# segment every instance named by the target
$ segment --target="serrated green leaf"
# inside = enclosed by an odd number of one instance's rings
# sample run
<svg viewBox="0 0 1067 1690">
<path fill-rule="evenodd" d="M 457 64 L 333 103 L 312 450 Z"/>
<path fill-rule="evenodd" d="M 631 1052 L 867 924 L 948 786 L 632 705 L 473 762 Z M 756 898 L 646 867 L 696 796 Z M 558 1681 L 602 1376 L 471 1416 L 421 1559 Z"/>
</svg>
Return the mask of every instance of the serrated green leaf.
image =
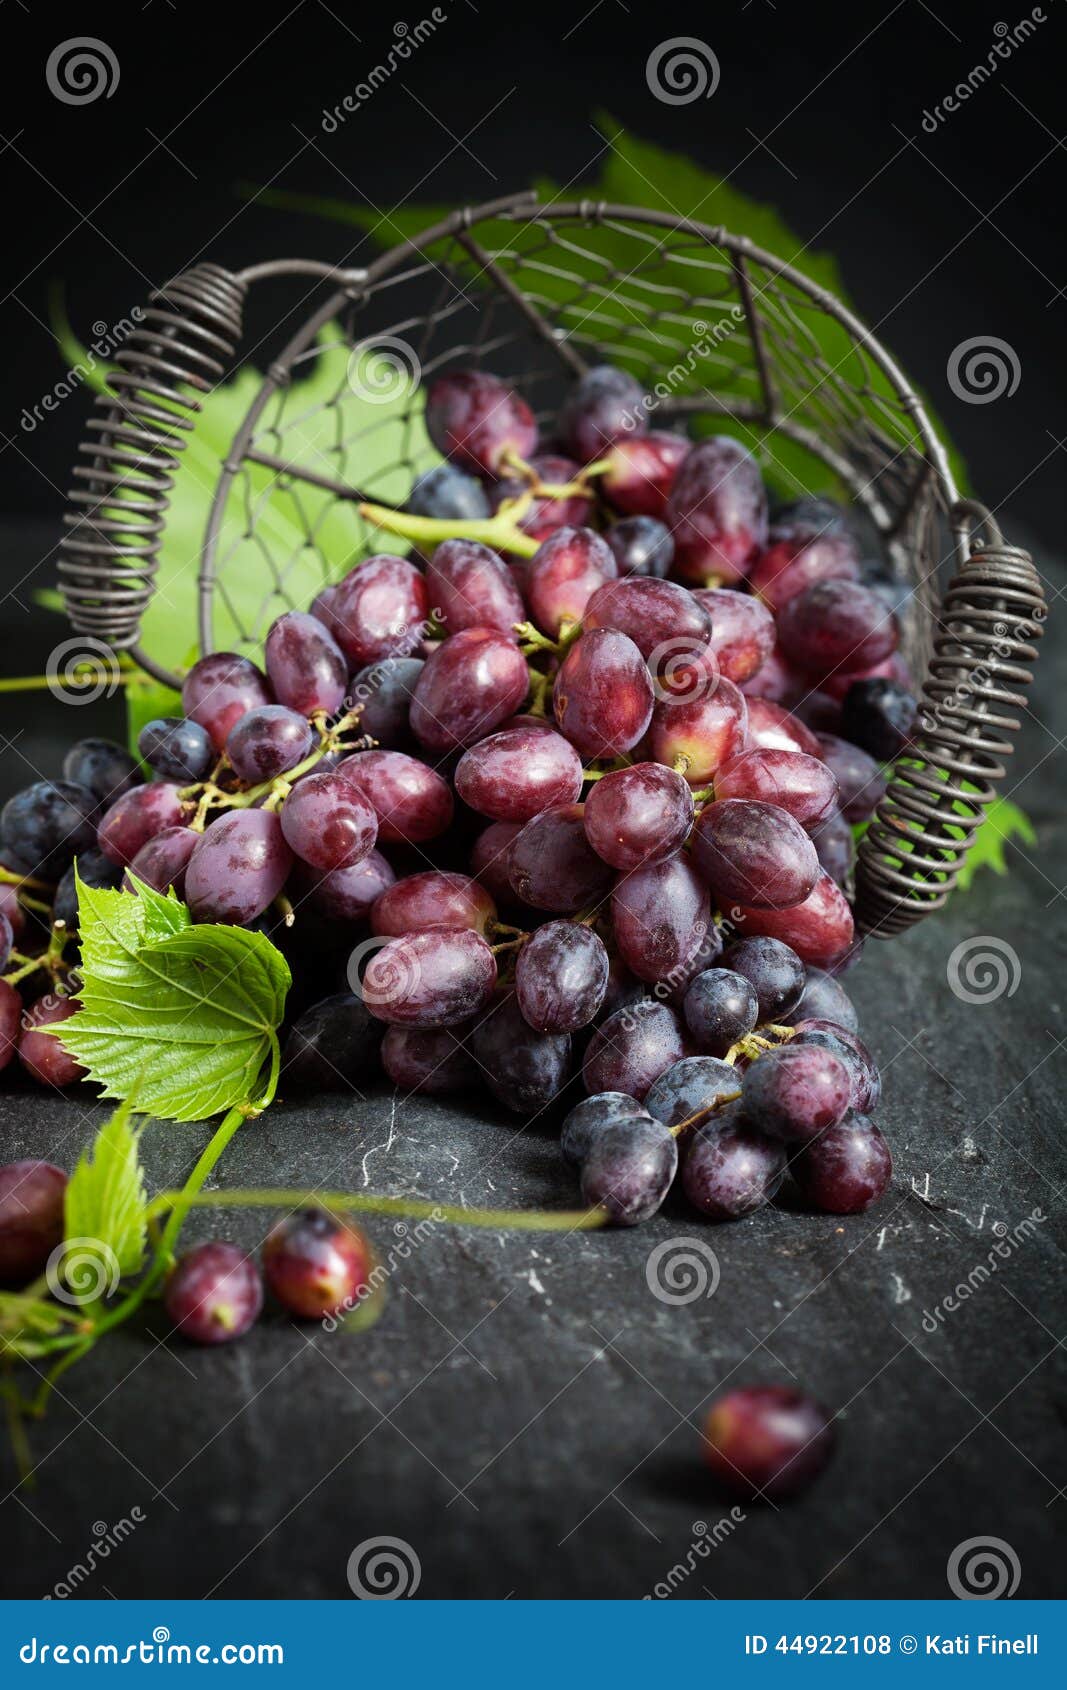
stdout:
<svg viewBox="0 0 1067 1690">
<path fill-rule="evenodd" d="M 92 1241 L 99 1245 L 106 1260 L 109 1251 L 121 1275 L 136 1273 L 143 1266 L 146 1244 L 146 1193 L 139 1151 L 140 1132 L 133 1125 L 133 1102 L 129 1099 L 121 1104 L 99 1131 L 91 1149 L 84 1149 L 67 1186 L 64 1207 L 64 1231 L 66 1240 Z"/>
<path fill-rule="evenodd" d="M 79 1014 L 62 1024 L 63 1043 L 103 1088 L 103 1097 L 125 1099 L 135 1094 L 139 1110 L 177 1121 L 202 1120 L 251 1098 L 266 1060 L 277 1056 L 277 1035 L 291 978 L 285 959 L 264 935 L 224 925 L 192 925 L 186 907 L 171 894 L 165 898 L 141 884 L 138 895 L 88 887 L 78 881 L 82 954 Z"/>
<path fill-rule="evenodd" d="M 987 867 L 1002 876 L 1009 871 L 1004 847 L 1016 837 L 1030 845 L 1037 844 L 1037 834 L 1032 822 L 1022 809 L 1009 799 L 1001 798 L 995 800 L 988 808 L 981 824 L 974 836 L 966 861 L 959 874 L 957 886 L 960 890 L 968 889 L 980 868 Z"/>
</svg>

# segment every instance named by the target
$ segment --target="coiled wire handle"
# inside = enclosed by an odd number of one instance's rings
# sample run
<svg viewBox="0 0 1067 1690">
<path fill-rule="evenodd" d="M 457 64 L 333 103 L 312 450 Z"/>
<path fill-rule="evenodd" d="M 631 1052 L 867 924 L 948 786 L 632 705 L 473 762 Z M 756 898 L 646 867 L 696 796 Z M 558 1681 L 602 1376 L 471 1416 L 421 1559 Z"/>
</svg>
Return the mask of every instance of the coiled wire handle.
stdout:
<svg viewBox="0 0 1067 1690">
<path fill-rule="evenodd" d="M 859 848 L 856 883 L 856 913 L 858 928 L 874 937 L 894 936 L 945 903 L 957 880 L 976 832 L 1003 776 L 1020 720 L 1011 712 L 1027 708 L 1022 688 L 1029 684 L 1046 613 L 1045 594 L 1029 553 L 1006 543 L 995 519 L 983 505 L 961 500 L 951 512 L 954 522 L 971 522 L 986 534 L 984 545 L 972 538 L 972 555 L 952 581 L 943 599 L 933 653 L 922 689 L 917 729 L 911 746 L 895 764 L 886 790 Z"/>
<path fill-rule="evenodd" d="M 156 678 L 175 685 L 178 680 L 137 647 L 141 620 L 154 591 L 165 522 L 176 470 L 205 395 L 229 372 L 241 332 L 246 285 L 242 279 L 211 263 L 194 267 L 153 293 L 138 325 L 115 356 L 118 368 L 110 376 L 111 393 L 96 396 L 86 439 L 78 449 L 91 461 L 76 464 L 58 567 L 59 585 L 73 627 L 118 651 L 127 650 Z"/>
</svg>

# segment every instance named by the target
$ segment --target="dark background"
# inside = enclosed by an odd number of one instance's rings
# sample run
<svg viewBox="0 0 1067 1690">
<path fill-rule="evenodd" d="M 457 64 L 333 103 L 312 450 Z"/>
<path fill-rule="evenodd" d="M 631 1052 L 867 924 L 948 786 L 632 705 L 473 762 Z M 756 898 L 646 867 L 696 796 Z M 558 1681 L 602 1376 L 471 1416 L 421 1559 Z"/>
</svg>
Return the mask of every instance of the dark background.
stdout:
<svg viewBox="0 0 1067 1690">
<path fill-rule="evenodd" d="M 921 1319 L 987 1253 L 993 1221 L 1013 1225 L 1037 1205 L 1055 1216 L 1062 1172 L 1062 755 L 1056 648 L 1050 651 L 1010 783 L 1039 826 L 1039 849 L 1012 850 L 1009 881 L 986 875 L 940 919 L 868 956 L 849 981 L 888 1083 L 883 1119 L 897 1158 L 896 1183 L 880 1212 L 844 1222 L 768 1211 L 744 1227 L 711 1233 L 724 1273 L 715 1298 L 673 1310 L 649 1298 L 644 1264 L 651 1245 L 694 1229 L 679 1207 L 636 1234 L 542 1242 L 524 1236 L 439 1232 L 394 1278 L 387 1317 L 350 1347 L 271 1319 L 230 1352 L 211 1356 L 158 1344 L 159 1320 L 119 1338 L 72 1375 L 35 1440 L 36 1489 L 16 1493 L 6 1453 L 1 1459 L 7 1594 L 42 1594 L 86 1553 L 95 1523 L 147 1512 L 137 1536 L 84 1586 L 84 1595 L 347 1595 L 346 1556 L 364 1537 L 395 1534 L 420 1553 L 424 1596 L 642 1595 L 725 1509 L 701 1484 L 696 1427 L 708 1398 L 728 1382 L 794 1376 L 843 1413 L 836 1469 L 793 1510 L 757 1513 L 679 1588 L 682 1596 L 942 1595 L 952 1548 L 975 1535 L 1002 1537 L 1022 1560 L 1021 1595 L 1053 1595 L 1063 1482 L 1062 1281 L 1054 1220 L 934 1338 Z M 0 498 L 3 585 L 44 585 L 85 403 L 76 395 L 28 436 L 18 420 L 63 371 L 48 330 L 50 285 L 61 280 L 75 329 L 124 316 L 155 285 L 202 255 L 235 266 L 288 253 L 358 261 L 372 249 L 338 226 L 245 202 L 241 182 L 364 199 L 377 207 L 487 199 L 545 174 L 578 190 L 593 183 L 603 143 L 592 117 L 602 107 L 640 136 L 685 153 L 781 210 L 801 242 L 835 250 L 856 306 L 937 404 L 983 495 L 1036 551 L 1053 594 L 1060 595 L 1064 165 L 1058 133 L 1065 20 L 1062 6 L 973 99 L 930 137 L 920 122 L 1018 16 L 1001 4 L 745 5 L 569 8 L 455 5 L 433 39 L 333 137 L 320 120 L 388 49 L 397 15 L 366 7 L 199 8 L 180 0 L 74 15 L 9 3 L 0 16 L 8 72 L 3 125 L 5 396 Z M 237 1184 L 326 1179 L 470 1202 L 562 1205 L 574 1199 L 547 1127 L 521 1134 L 495 1110 L 405 1106 L 380 1097 L 280 1105 L 235 1144 L 225 1176 Z M 72 1161 L 100 1110 L 32 1095 L 14 1080 L 0 1100 L 4 1153 Z M 57 766 L 70 712 L 46 692 L 2 700 L 2 794 Z M 80 33 L 103 36 L 122 64 L 114 98 L 70 109 L 47 94 L 43 64 L 56 42 Z M 658 41 L 689 33 L 708 41 L 722 65 L 714 99 L 668 108 L 647 91 L 644 61 Z M 1008 340 L 1022 367 L 1018 393 L 987 408 L 954 400 L 944 373 L 953 346 L 983 332 Z M 1018 991 L 988 1007 L 961 1004 L 945 983 L 948 955 L 976 933 L 1010 941 L 1023 965 Z M 57 626 L 19 590 L 3 606 L 6 674 L 42 668 Z M 201 1129 L 155 1129 L 148 1144 L 153 1185 L 176 1177 L 202 1141 Z M 77 731 L 123 731 L 117 698 L 80 714 Z"/>
</svg>

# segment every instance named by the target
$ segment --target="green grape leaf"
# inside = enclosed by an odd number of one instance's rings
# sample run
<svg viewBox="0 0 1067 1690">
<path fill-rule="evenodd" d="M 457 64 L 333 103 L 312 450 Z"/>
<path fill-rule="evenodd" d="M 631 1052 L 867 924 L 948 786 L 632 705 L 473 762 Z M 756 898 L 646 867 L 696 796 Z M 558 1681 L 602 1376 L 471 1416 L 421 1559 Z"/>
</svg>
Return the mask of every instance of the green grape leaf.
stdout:
<svg viewBox="0 0 1067 1690">
<path fill-rule="evenodd" d="M 138 1110 L 177 1121 L 199 1121 L 251 1098 L 264 1063 L 278 1064 L 277 1034 L 291 977 L 287 962 L 264 935 L 225 925 L 192 925 L 187 909 L 172 893 L 166 898 L 140 883 L 138 895 L 88 887 L 78 879 L 81 956 L 78 1013 L 61 1025 L 63 1045 L 84 1065 L 108 1098 L 135 1098 Z"/>
<path fill-rule="evenodd" d="M 1022 809 L 1009 799 L 997 798 L 989 807 L 975 835 L 966 861 L 960 872 L 957 883 L 958 890 L 968 890 L 978 870 L 986 866 L 999 875 L 1004 875 L 1009 871 L 1004 847 L 1017 837 L 1030 846 L 1037 843 L 1037 834 L 1032 822 Z"/>
<path fill-rule="evenodd" d="M 100 1247 L 103 1258 L 114 1265 L 120 1275 L 134 1274 L 143 1266 L 146 1244 L 146 1193 L 139 1151 L 140 1129 L 133 1124 L 133 1100 L 126 1099 L 99 1130 L 91 1148 L 84 1149 L 65 1190 L 64 1227 L 66 1241 L 91 1241 Z"/>
</svg>

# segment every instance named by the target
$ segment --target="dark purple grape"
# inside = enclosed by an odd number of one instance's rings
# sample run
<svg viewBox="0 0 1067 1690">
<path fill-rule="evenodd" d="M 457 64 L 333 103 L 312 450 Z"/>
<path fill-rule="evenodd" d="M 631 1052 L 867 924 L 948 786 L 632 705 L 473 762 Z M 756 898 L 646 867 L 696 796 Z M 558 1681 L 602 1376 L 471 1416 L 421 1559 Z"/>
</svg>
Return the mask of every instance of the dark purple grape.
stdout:
<svg viewBox="0 0 1067 1690">
<path fill-rule="evenodd" d="M 603 900 L 611 884 L 612 872 L 587 842 L 583 820 L 583 805 L 575 804 L 547 809 L 531 819 L 516 836 L 508 851 L 508 875 L 514 893 L 527 905 L 561 914 L 574 914 Z"/>
<path fill-rule="evenodd" d="M 510 455 L 526 460 L 537 448 L 538 432 L 533 412 L 520 395 L 496 377 L 481 370 L 459 370 L 436 377 L 428 390 L 425 412 L 426 429 L 434 445 L 451 462 L 489 479 L 507 469 Z"/>
<path fill-rule="evenodd" d="M 494 822 L 479 835 L 471 849 L 469 865 L 472 873 L 487 889 L 499 908 L 518 906 L 520 902 L 511 884 L 508 871 L 511 844 L 522 830 L 523 823 Z"/>
<path fill-rule="evenodd" d="M 712 631 L 709 646 L 717 661 L 720 673 L 739 686 L 755 677 L 774 654 L 776 641 L 774 616 L 757 596 L 727 588 L 697 589 L 692 594 L 712 619 Z"/>
<path fill-rule="evenodd" d="M 669 1127 L 679 1127 L 683 1122 L 694 1123 L 694 1117 L 714 1112 L 728 1099 L 735 1097 L 741 1087 L 741 1078 L 734 1067 L 712 1056 L 689 1056 L 675 1062 L 660 1075 L 646 1094 L 643 1104 L 649 1113 Z"/>
<path fill-rule="evenodd" d="M 849 1112 L 841 1122 L 829 1128 L 792 1158 L 790 1170 L 803 1196 L 817 1209 L 833 1214 L 854 1214 L 867 1210 L 888 1189 L 893 1169 L 891 1153 L 884 1136 L 868 1117 L 858 1112 Z"/>
<path fill-rule="evenodd" d="M 43 1273 L 50 1255 L 64 1238 L 64 1202 L 68 1180 L 65 1172 L 48 1162 L 24 1159 L 0 1167 L 0 1286 L 22 1287 Z"/>
<path fill-rule="evenodd" d="M 855 541 L 845 532 L 826 532 L 820 535 L 805 531 L 776 540 L 761 554 L 749 578 L 751 586 L 776 617 L 794 597 L 818 582 L 835 579 L 857 580 L 859 575 L 859 559 Z"/>
<path fill-rule="evenodd" d="M 303 1012 L 289 1032 L 282 1054 L 282 1090 L 317 1093 L 355 1089 L 360 1092 L 377 1069 L 377 1053 L 381 1040 L 381 1025 L 370 1014 L 361 997 L 346 991 L 325 997 Z"/>
<path fill-rule="evenodd" d="M 149 840 L 135 856 L 125 876 L 125 883 L 129 885 L 131 876 L 163 894 L 172 886 L 179 899 L 184 897 L 185 873 L 190 858 L 201 836 L 188 827 L 175 827 L 166 829 Z"/>
<path fill-rule="evenodd" d="M 467 1044 L 479 1068 L 479 1078 L 496 1098 L 508 1108 L 531 1119 L 560 1096 L 571 1075 L 573 1058 L 571 1037 L 566 1033 L 539 1032 L 528 1026 L 514 994 L 502 988 L 491 1005 L 471 1029 Z"/>
<path fill-rule="evenodd" d="M 138 737 L 138 748 L 141 756 L 158 775 L 180 784 L 192 784 L 204 780 L 215 762 L 216 754 L 208 731 L 198 723 L 186 718 L 167 717 L 154 719 L 145 724 Z"/>
<path fill-rule="evenodd" d="M 849 893 L 851 889 L 856 852 L 853 834 L 850 825 L 838 812 L 829 816 L 825 822 L 812 830 L 811 835 L 822 868 L 841 889 Z"/>
<path fill-rule="evenodd" d="M 17 945 L 26 927 L 26 914 L 19 899 L 17 886 L 0 880 L 0 911 L 5 917 L 11 929 L 13 940 Z M 61 888 L 67 883 L 73 887 L 73 872 L 68 869 L 60 881 L 55 895 L 58 901 Z M 100 852 L 92 850 L 83 854 L 94 860 L 100 858 Z"/>
<path fill-rule="evenodd" d="M 612 1226 L 631 1226 L 639 1224 L 657 1212 L 670 1188 L 679 1162 L 676 1139 L 660 1121 L 627 1116 L 595 1135 L 581 1167 L 581 1195 L 585 1204 L 604 1208 Z"/>
<path fill-rule="evenodd" d="M 642 1099 L 663 1072 L 681 1060 L 685 1053 L 685 1042 L 679 1019 L 670 1007 L 652 999 L 644 999 L 634 1004 L 624 1006 L 600 1024 L 590 1040 L 583 1067 L 583 1081 L 589 1094 L 614 1090 Z"/>
<path fill-rule="evenodd" d="M 185 898 L 196 920 L 235 925 L 246 925 L 266 910 L 284 886 L 292 864 L 292 856 L 277 815 L 264 809 L 242 809 L 222 814 L 209 825 L 194 848 L 186 869 Z"/>
<path fill-rule="evenodd" d="M 216 652 L 202 658 L 189 670 L 182 683 L 182 704 L 185 715 L 208 731 L 215 753 L 222 753 L 229 732 L 239 718 L 248 711 L 272 701 L 265 675 L 248 659 L 232 652 Z"/>
<path fill-rule="evenodd" d="M 473 810 L 499 821 L 527 821 L 543 810 L 578 801 L 584 780 L 581 759 L 567 739 L 548 728 L 517 727 L 499 731 L 466 750 L 455 771 L 456 792 Z"/>
<path fill-rule="evenodd" d="M 406 508 L 412 514 L 438 520 L 469 521 L 487 519 L 490 515 L 490 504 L 484 488 L 476 478 L 464 472 L 451 462 L 445 461 L 424 472 L 413 484 Z"/>
<path fill-rule="evenodd" d="M 266 705 L 250 711 L 237 722 L 226 740 L 226 755 L 237 776 L 250 786 L 274 780 L 303 761 L 311 750 L 313 735 L 311 725 L 304 716 L 283 705 Z"/>
<path fill-rule="evenodd" d="M 788 1025 L 807 1020 L 826 1021 L 852 1032 L 858 1031 L 859 1020 L 855 1007 L 845 990 L 833 976 L 815 967 L 807 969 L 804 990 L 799 1000 L 791 1010 L 781 1018 Z"/>
<path fill-rule="evenodd" d="M 759 1014 L 759 1002 L 754 988 L 744 976 L 726 968 L 713 968 L 699 973 L 688 987 L 683 1004 L 683 1013 L 688 1027 L 698 1048 L 716 1057 L 724 1057 L 736 1042 L 755 1028 Z"/>
<path fill-rule="evenodd" d="M 414 658 L 385 658 L 360 670 L 352 677 L 348 696 L 351 707 L 360 709 L 359 730 L 387 749 L 407 751 L 415 747 L 415 739 L 410 724 L 410 712 L 415 686 L 424 666 L 423 660 Z"/>
<path fill-rule="evenodd" d="M 804 753 L 763 748 L 747 751 L 721 768 L 715 778 L 715 796 L 717 800 L 730 799 L 759 800 L 786 810 L 810 834 L 833 813 L 839 803 L 838 781 L 827 763 Z"/>
<path fill-rule="evenodd" d="M 491 733 L 521 705 L 529 689 L 529 673 L 525 659 L 510 636 L 488 627 L 468 627 L 446 639 L 426 662 L 415 686 L 410 715 L 411 727 L 420 743 L 432 752 L 439 754 L 470 746 Z"/>
<path fill-rule="evenodd" d="M 97 829 L 97 844 L 104 855 L 120 866 L 130 866 L 142 847 L 164 830 L 183 826 L 186 818 L 176 784 L 157 782 L 132 789 L 107 810 Z"/>
<path fill-rule="evenodd" d="M 682 962 L 667 981 L 662 982 L 657 989 L 657 995 L 666 987 L 664 1000 L 681 1014 L 686 993 L 690 984 L 700 973 L 718 965 L 723 947 L 722 932 L 713 917 L 702 936 L 695 936 Z"/>
<path fill-rule="evenodd" d="M 912 742 L 918 719 L 918 702 L 908 688 L 892 678 L 876 677 L 854 681 L 846 693 L 841 716 L 843 736 L 868 752 L 881 763 L 891 761 L 905 752 Z"/>
<path fill-rule="evenodd" d="M 256 1322 L 263 1303 L 262 1279 L 257 1264 L 235 1245 L 217 1240 L 198 1245 L 180 1257 L 166 1283 L 163 1300 L 166 1316 L 186 1340 L 201 1345 L 216 1345 L 238 1339 Z"/>
<path fill-rule="evenodd" d="M 331 922 L 352 923 L 366 918 L 378 897 L 396 881 L 395 872 L 379 851 L 373 850 L 355 865 L 324 873 L 316 871 L 305 865 L 296 865 L 297 885 L 302 897 L 307 897 L 309 908 Z"/>
<path fill-rule="evenodd" d="M 590 596 L 583 619 L 585 629 L 613 629 L 629 637 L 655 674 L 662 675 L 676 669 L 682 660 L 696 657 L 708 646 L 713 621 L 691 592 L 677 583 L 650 578 L 634 577 L 607 582 Z"/>
<path fill-rule="evenodd" d="M 607 1092 L 582 1099 L 566 1116 L 561 1131 L 561 1150 L 564 1160 L 576 1166 L 581 1166 L 595 1140 L 603 1130 L 620 1120 L 630 1118 L 650 1119 L 648 1111 L 634 1098 L 620 1092 Z"/>
<path fill-rule="evenodd" d="M 468 929 L 433 929 L 390 939 L 369 958 L 362 982 L 362 996 L 372 1014 L 386 1023 L 423 1028 L 449 1026 L 468 1019 L 488 1003 L 496 983 L 497 969 L 492 951 L 479 935 Z"/>
<path fill-rule="evenodd" d="M 587 837 L 599 856 L 624 873 L 666 857 L 678 850 L 690 833 L 694 816 L 693 791 L 681 775 L 659 763 L 644 762 L 605 775 L 592 785 L 584 806 L 584 823 Z"/>
<path fill-rule="evenodd" d="M 821 495 L 804 495 L 796 499 L 776 506 L 771 519 L 770 536 L 771 541 L 807 534 L 814 535 L 835 532 L 849 533 L 849 518 L 847 509 L 837 501 Z"/>
<path fill-rule="evenodd" d="M 628 373 L 609 365 L 599 365 L 586 371 L 566 399 L 558 416 L 558 434 L 565 447 L 581 465 L 603 456 L 617 441 L 647 432 L 648 416 L 641 384 Z"/>
<path fill-rule="evenodd" d="M 692 787 L 702 787 L 712 780 L 721 766 L 745 750 L 749 709 L 743 694 L 727 679 L 712 681 L 689 697 L 661 697 L 653 712 L 648 747 L 654 760 L 679 770 Z"/>
<path fill-rule="evenodd" d="M 824 1468 L 833 1450 L 835 1438 L 834 1424 L 817 1401 L 792 1387 L 775 1385 L 741 1387 L 715 1400 L 708 1415 L 704 1435 L 705 1457 L 717 1481 L 729 1495 L 776 1502 L 804 1490 Z"/>
<path fill-rule="evenodd" d="M 67 751 L 62 766 L 64 779 L 91 792 L 100 805 L 109 805 L 141 782 L 142 776 L 135 759 L 123 746 L 105 738 L 89 737 L 78 742 Z"/>
<path fill-rule="evenodd" d="M 0 979 L 0 1071 L 6 1068 L 14 1057 L 17 1051 L 23 1008 L 21 997 L 17 989 L 6 980 Z"/>
<path fill-rule="evenodd" d="M 852 1106 L 862 1113 L 871 1113 L 880 1102 L 882 1089 L 880 1073 L 871 1052 L 856 1031 L 829 1020 L 806 1019 L 796 1021 L 794 1043 L 807 1045 L 814 1044 L 830 1050 L 844 1061 L 852 1076 Z"/>
<path fill-rule="evenodd" d="M 449 634 L 473 627 L 496 629 L 514 639 L 514 628 L 526 618 L 523 602 L 506 565 L 498 555 L 487 546 L 466 539 L 452 539 L 439 544 L 427 565 L 426 580 L 430 605 Z"/>
<path fill-rule="evenodd" d="M 262 1253 L 263 1274 L 270 1292 L 290 1312 L 303 1319 L 319 1319 L 348 1312 L 355 1307 L 369 1281 L 374 1257 L 363 1233 L 339 1217 L 321 1209 L 309 1209 L 287 1216 L 273 1227 L 264 1243 Z"/>
<path fill-rule="evenodd" d="M 464 1042 L 467 1024 L 462 1023 L 453 1028 L 422 1029 L 393 1026 L 387 1027 L 381 1049 L 382 1066 L 394 1085 L 405 1092 L 432 1095 L 444 1095 L 473 1088 L 478 1081 L 479 1071 Z"/>
<path fill-rule="evenodd" d="M 792 1043 L 764 1053 L 746 1069 L 742 1083 L 743 1108 L 747 1117 L 757 1129 L 788 1142 L 806 1143 L 842 1119 L 853 1100 L 853 1075 L 841 1056 L 817 1044 Z"/>
<path fill-rule="evenodd" d="M 312 774 L 296 784 L 285 800 L 281 812 L 281 831 L 289 848 L 304 862 L 325 872 L 353 866 L 363 860 L 375 845 L 378 831 L 377 818 L 372 804 L 339 771 L 331 774 Z"/>
<path fill-rule="evenodd" d="M 468 928 L 484 936 L 487 926 L 496 920 L 496 906 L 488 891 L 475 879 L 454 871 L 431 870 L 405 876 L 383 891 L 371 911 L 371 932 L 376 935 L 390 937 L 434 927 L 461 929 Z"/>
<path fill-rule="evenodd" d="M 819 580 L 791 598 L 778 615 L 778 637 L 785 655 L 808 672 L 820 676 L 851 673 L 875 665 L 895 650 L 899 639 L 899 626 L 877 595 L 857 582 L 839 578 Z"/>
<path fill-rule="evenodd" d="M 645 734 L 651 719 L 655 695 L 648 669 L 636 644 L 620 631 L 596 628 L 582 635 L 571 647 L 557 673 L 553 689 L 553 711 L 562 732 L 584 758 L 615 757 L 632 749 Z"/>
<path fill-rule="evenodd" d="M 607 499 L 615 508 L 631 514 L 631 518 L 662 519 L 665 514 L 670 494 L 682 463 L 688 454 L 691 443 L 686 437 L 663 431 L 653 431 L 618 440 L 607 455 L 609 466 L 597 483 Z"/>
<path fill-rule="evenodd" d="M 737 903 L 747 908 L 781 910 L 800 904 L 812 891 L 821 872 L 815 848 L 799 823 L 784 808 L 754 800 L 727 799 L 707 804 L 698 818 L 692 840 L 692 858 L 696 869 L 712 889 L 721 910 Z"/>
<path fill-rule="evenodd" d="M 596 1019 L 598 1023 L 602 1023 L 619 1010 L 643 1000 L 647 995 L 647 986 L 630 973 L 617 953 L 609 953 L 609 979 L 603 1003 Z"/>
<path fill-rule="evenodd" d="M 604 538 L 615 557 L 620 577 L 648 577 L 660 579 L 666 576 L 673 562 L 674 550 L 673 538 L 666 525 L 654 517 L 638 515 L 623 518 L 611 525 L 604 533 Z"/>
<path fill-rule="evenodd" d="M 819 734 L 821 752 L 838 785 L 839 791 L 838 807 L 846 822 L 855 823 L 867 820 L 885 794 L 887 783 L 878 766 L 867 752 L 843 738 L 828 734 Z"/>
<path fill-rule="evenodd" d="M 70 932 L 78 931 L 79 918 L 76 877 L 92 889 L 116 889 L 122 882 L 123 869 L 98 850 L 90 849 L 80 853 L 75 864 L 66 870 L 58 884 L 54 898 L 52 919 L 57 922 L 62 921 Z"/>
<path fill-rule="evenodd" d="M 331 604 L 330 631 L 349 663 L 355 666 L 371 664 L 390 657 L 409 657 L 421 647 L 429 606 L 425 577 L 410 563 L 392 554 L 378 554 L 357 565 L 337 586 Z"/>
<path fill-rule="evenodd" d="M 347 691 L 348 663 L 336 640 L 313 615 L 290 610 L 275 620 L 267 634 L 264 653 L 267 676 L 278 702 L 305 717 L 321 712 L 333 716 L 341 707 Z"/>
<path fill-rule="evenodd" d="M 759 467 L 749 450 L 728 436 L 710 436 L 692 447 L 677 473 L 664 516 L 675 538 L 676 569 L 686 580 L 705 587 L 712 575 L 728 583 L 747 576 L 767 538 L 767 502 Z"/>
<path fill-rule="evenodd" d="M 759 1008 L 758 1023 L 781 1023 L 787 1013 L 799 1003 L 805 984 L 805 968 L 799 957 L 787 944 L 770 937 L 740 938 L 729 945 L 722 955 L 722 966 L 741 975 L 750 982 L 756 993 Z"/>
<path fill-rule="evenodd" d="M 538 929 L 519 952 L 515 967 L 515 996 L 527 1024 L 540 1033 L 571 1033 L 591 1023 L 603 1003 L 609 976 L 609 957 L 602 940 L 587 926 L 565 921 L 551 921 Z"/>
<path fill-rule="evenodd" d="M 79 1000 L 49 992 L 28 1009 L 22 1019 L 22 1028 L 18 1045 L 18 1055 L 23 1068 L 41 1084 L 63 1089 L 84 1076 L 86 1071 L 66 1050 L 58 1038 L 41 1029 L 59 1024 L 76 1014 L 80 1007 Z"/>
<path fill-rule="evenodd" d="M 813 890 L 803 902 L 786 909 L 758 908 L 742 905 L 730 913 L 736 928 L 751 936 L 761 935 L 778 938 L 793 949 L 804 963 L 835 970 L 850 956 L 854 957 L 854 923 L 851 908 L 842 891 L 821 869 Z"/>
<path fill-rule="evenodd" d="M 617 948 L 627 966 L 640 980 L 671 982 L 690 962 L 702 942 L 712 919 L 706 887 L 683 853 L 618 876 L 612 895 L 612 916 Z"/>
<path fill-rule="evenodd" d="M 92 847 L 96 841 L 93 817 L 97 807 L 95 795 L 87 788 L 69 781 L 32 783 L 9 799 L 0 813 L 0 835 L 5 851 L 26 865 L 27 872 L 48 879 L 58 879 L 76 855 Z M 118 802 L 128 802 L 134 797 L 132 793 Z"/>
<path fill-rule="evenodd" d="M 720 1126 L 715 1118 L 707 1127 L 698 1129 L 689 1143 L 682 1170 L 682 1186 L 688 1201 L 715 1221 L 733 1220 L 755 1212 L 773 1199 L 782 1183 L 787 1163 L 786 1146 L 754 1130 L 740 1115 Z"/>
<path fill-rule="evenodd" d="M 617 576 L 618 568 L 613 554 L 602 537 L 589 527 L 567 527 L 559 529 L 549 536 L 529 563 L 526 575 L 526 595 L 531 617 L 542 632 L 557 639 L 564 623 L 581 621 L 589 599 L 598 587 Z"/>
<path fill-rule="evenodd" d="M 451 825 L 454 807 L 451 790 L 440 774 L 415 758 L 398 751 L 370 750 L 347 757 L 338 765 L 337 774 L 356 785 L 373 807 L 378 817 L 378 837 L 380 842 L 418 844 L 437 837 Z"/>
</svg>

